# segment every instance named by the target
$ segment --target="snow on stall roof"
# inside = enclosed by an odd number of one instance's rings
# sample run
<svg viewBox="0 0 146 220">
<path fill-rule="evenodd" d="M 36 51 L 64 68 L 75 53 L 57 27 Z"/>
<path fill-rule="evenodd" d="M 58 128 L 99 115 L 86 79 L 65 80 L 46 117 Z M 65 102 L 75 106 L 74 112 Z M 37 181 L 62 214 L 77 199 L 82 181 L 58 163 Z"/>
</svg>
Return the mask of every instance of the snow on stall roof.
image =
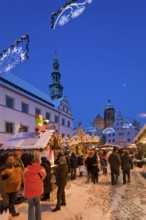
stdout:
<svg viewBox="0 0 146 220">
<path fill-rule="evenodd" d="M 1 150 L 16 149 L 45 149 L 45 148 L 49 142 L 52 136 L 55 131 L 56 130 L 49 130 L 44 133 L 41 133 L 39 138 L 38 135 L 34 132 L 21 132 L 14 135 L 14 136 L 4 143 L 4 145 L 0 148 Z"/>
<path fill-rule="evenodd" d="M 7 86 L 8 87 L 12 88 L 13 90 L 18 91 L 19 89 L 19 93 L 25 94 L 25 95 L 30 97 L 34 99 L 34 97 L 24 92 L 26 91 L 40 98 L 43 100 L 47 101 L 49 105 L 49 102 L 53 107 L 53 102 L 50 97 L 50 96 L 45 93 L 37 88 L 35 87 L 23 80 L 19 77 L 18 78 L 15 74 L 8 72 L 7 72 L 5 73 L 0 74 L 0 78 L 1 78 L 8 81 L 9 83 L 10 81 L 10 84 L 1 81 L 0 83 Z M 18 88 L 22 88 L 20 89 L 26 90 L 24 91 L 22 91 Z M 15 86 L 16 84 L 16 88 Z"/>
</svg>

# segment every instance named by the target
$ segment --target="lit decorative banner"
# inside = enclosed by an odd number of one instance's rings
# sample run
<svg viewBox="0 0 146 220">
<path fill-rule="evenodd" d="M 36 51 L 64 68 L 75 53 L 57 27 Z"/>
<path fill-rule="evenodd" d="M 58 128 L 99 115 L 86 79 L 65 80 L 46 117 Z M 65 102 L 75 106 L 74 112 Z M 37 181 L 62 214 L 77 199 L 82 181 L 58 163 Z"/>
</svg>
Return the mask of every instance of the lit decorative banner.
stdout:
<svg viewBox="0 0 146 220">
<path fill-rule="evenodd" d="M 88 2 L 88 4 L 92 3 L 93 0 L 81 0 L 83 1 L 79 3 L 75 3 L 79 0 L 71 0 L 71 1 L 66 3 L 61 9 L 56 12 L 52 14 L 51 19 L 52 21 L 51 28 L 54 29 L 56 28 L 56 25 L 58 25 L 62 26 L 69 22 L 71 18 L 75 18 L 79 16 L 81 14 L 82 14 L 85 9 L 85 6 Z"/>
<path fill-rule="evenodd" d="M 7 72 L 14 68 L 17 64 L 22 63 L 28 59 L 29 58 L 28 54 L 29 48 L 29 35 L 25 34 L 27 35 L 21 36 L 21 38 L 17 40 L 16 40 L 14 44 L 9 47 L 8 49 L 4 50 L 0 53 L 0 73 Z"/>
</svg>

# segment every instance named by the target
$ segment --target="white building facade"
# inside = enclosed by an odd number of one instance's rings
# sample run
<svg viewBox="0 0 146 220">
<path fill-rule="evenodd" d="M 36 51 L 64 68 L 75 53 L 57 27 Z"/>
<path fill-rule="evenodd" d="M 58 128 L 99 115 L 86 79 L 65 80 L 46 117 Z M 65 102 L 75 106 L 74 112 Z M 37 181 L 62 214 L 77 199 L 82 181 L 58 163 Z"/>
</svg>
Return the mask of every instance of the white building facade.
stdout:
<svg viewBox="0 0 146 220">
<path fill-rule="evenodd" d="M 55 98 L 45 93 L 31 85 L 26 82 L 18 77 L 14 74 L 8 72 L 0 74 L 0 146 L 7 140 L 12 137 L 16 133 L 22 131 L 35 131 L 35 114 L 41 113 L 44 119 L 48 119 L 53 124 L 60 135 L 65 136 L 72 134 L 73 130 L 73 121 L 71 109 L 66 96 L 63 96 L 62 93 L 63 88 L 60 84 L 60 81 L 55 82 L 54 80 L 51 85 L 51 89 L 57 87 L 57 90 L 55 94 Z M 58 70 L 54 68 L 54 73 L 61 75 Z M 58 62 L 56 58 L 53 63 Z M 60 93 L 60 87 L 61 89 L 61 96 Z"/>
<path fill-rule="evenodd" d="M 135 137 L 138 133 L 138 130 L 131 124 L 133 123 L 127 123 L 125 119 L 123 117 L 120 111 L 112 127 L 107 128 L 103 130 L 103 133 L 104 139 L 106 143 L 107 144 L 111 145 L 128 146 L 132 144 Z"/>
</svg>

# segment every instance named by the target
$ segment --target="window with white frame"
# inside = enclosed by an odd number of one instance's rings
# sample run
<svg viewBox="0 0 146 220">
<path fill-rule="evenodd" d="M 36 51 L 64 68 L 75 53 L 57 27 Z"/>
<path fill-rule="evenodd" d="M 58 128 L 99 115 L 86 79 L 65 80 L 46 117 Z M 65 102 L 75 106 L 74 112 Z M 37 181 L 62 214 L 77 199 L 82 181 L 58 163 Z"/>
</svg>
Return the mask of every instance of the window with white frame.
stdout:
<svg viewBox="0 0 146 220">
<path fill-rule="evenodd" d="M 6 95 L 5 99 L 6 103 L 6 107 L 11 108 L 13 109 L 14 107 L 14 98 L 11 97 Z"/>
<path fill-rule="evenodd" d="M 35 114 L 41 114 L 41 109 L 37 108 L 35 108 Z"/>
<path fill-rule="evenodd" d="M 70 127 L 70 121 L 68 121 L 67 124 L 68 127 Z"/>
<path fill-rule="evenodd" d="M 62 123 L 63 127 L 65 124 L 65 120 L 66 119 L 62 118 Z"/>
<path fill-rule="evenodd" d="M 23 113 L 27 113 L 28 115 L 29 109 L 29 105 L 26 103 L 22 102 L 21 105 L 22 111 Z"/>
<path fill-rule="evenodd" d="M 55 123 L 59 123 L 59 117 L 56 115 L 55 114 L 54 121 Z"/>
<path fill-rule="evenodd" d="M 20 126 L 18 132 L 28 132 L 28 126 L 20 124 Z"/>
<path fill-rule="evenodd" d="M 6 122 L 5 125 L 5 129 L 6 133 L 8 133 L 13 134 L 14 132 L 14 123 L 10 122 Z"/>
<path fill-rule="evenodd" d="M 50 120 L 51 118 L 51 114 L 48 112 L 46 112 L 46 119 Z"/>
</svg>

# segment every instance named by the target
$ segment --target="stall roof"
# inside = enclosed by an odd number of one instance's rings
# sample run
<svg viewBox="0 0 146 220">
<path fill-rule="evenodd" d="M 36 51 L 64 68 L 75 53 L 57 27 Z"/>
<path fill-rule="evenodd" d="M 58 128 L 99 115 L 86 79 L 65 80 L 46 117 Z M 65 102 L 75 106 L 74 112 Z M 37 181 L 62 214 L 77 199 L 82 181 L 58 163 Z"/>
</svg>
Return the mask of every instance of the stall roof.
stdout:
<svg viewBox="0 0 146 220">
<path fill-rule="evenodd" d="M 74 134 L 73 133 L 72 137 L 78 135 L 76 136 L 82 137 L 86 136 L 86 134 L 81 127 L 78 127 L 78 128 Z"/>
<path fill-rule="evenodd" d="M 44 133 L 41 133 L 39 137 L 35 132 L 23 132 L 15 134 L 14 136 L 4 143 L 4 144 L 0 149 L 1 150 L 9 150 L 20 149 L 25 150 L 42 149 L 42 150 L 46 148 L 49 145 L 51 145 L 52 139 L 54 136 L 55 138 L 56 131 L 54 130 L 49 130 Z"/>
<path fill-rule="evenodd" d="M 146 141 L 146 123 L 141 129 L 135 138 L 133 142 L 137 144 L 139 142 Z"/>
</svg>

